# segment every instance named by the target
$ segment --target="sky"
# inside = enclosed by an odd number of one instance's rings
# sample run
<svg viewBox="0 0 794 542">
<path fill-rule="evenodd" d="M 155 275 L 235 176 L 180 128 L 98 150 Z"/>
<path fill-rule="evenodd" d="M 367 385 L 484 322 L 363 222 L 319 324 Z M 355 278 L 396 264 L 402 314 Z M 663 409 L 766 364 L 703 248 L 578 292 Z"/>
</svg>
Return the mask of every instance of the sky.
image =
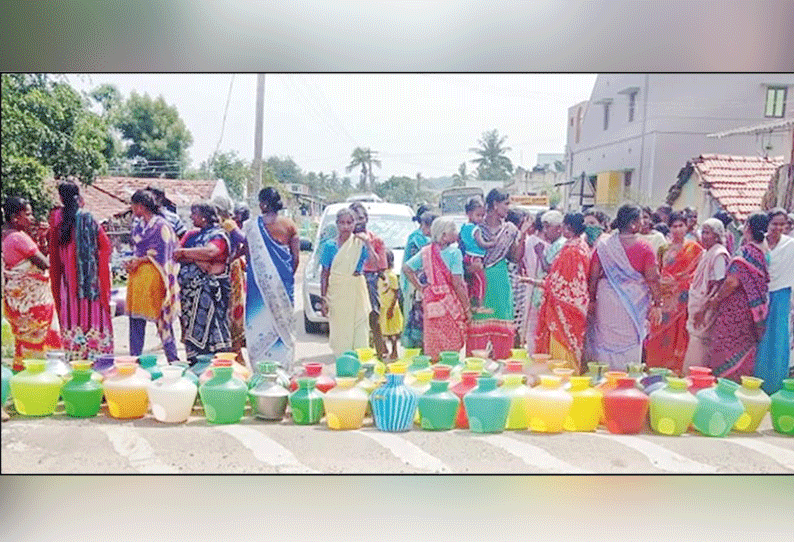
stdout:
<svg viewBox="0 0 794 542">
<path fill-rule="evenodd" d="M 265 79 L 263 158 L 271 156 L 291 157 L 304 172 L 336 172 L 343 177 L 353 149 L 359 146 L 377 151 L 382 168 L 375 168 L 376 179 L 383 181 L 394 175 L 433 177 L 451 176 L 465 160 L 468 172 L 474 170 L 472 147 L 477 147 L 483 132 L 495 129 L 504 137 L 512 164 L 528 169 L 536 164 L 537 153 L 565 153 L 567 107 L 588 99 L 597 75 L 576 73 L 562 74 L 468 74 L 267 73 Z M 67 74 L 68 81 L 77 89 L 88 91 L 106 82 L 115 85 L 126 99 L 132 91 L 163 97 L 167 104 L 175 106 L 194 139 L 189 151 L 192 167 L 197 167 L 217 149 L 223 152 L 233 150 L 249 161 L 254 156 L 256 73 L 113 73 Z M 349 173 L 355 180 L 358 170 Z"/>
</svg>

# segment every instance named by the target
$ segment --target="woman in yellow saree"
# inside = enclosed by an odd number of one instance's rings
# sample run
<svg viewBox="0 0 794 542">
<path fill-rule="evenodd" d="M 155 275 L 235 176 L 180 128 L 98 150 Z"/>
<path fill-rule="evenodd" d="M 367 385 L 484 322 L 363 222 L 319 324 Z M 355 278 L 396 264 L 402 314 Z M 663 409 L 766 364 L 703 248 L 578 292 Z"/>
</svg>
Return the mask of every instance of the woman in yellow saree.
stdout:
<svg viewBox="0 0 794 542">
<path fill-rule="evenodd" d="M 338 233 L 337 237 L 327 240 L 320 249 L 322 309 L 323 314 L 329 318 L 329 343 L 335 357 L 341 355 L 344 351 L 369 346 L 369 314 L 371 310 L 366 282 L 361 270 L 365 260 L 369 257 L 376 257 L 367 237 L 360 234 L 352 234 L 356 218 L 350 209 L 344 208 L 337 213 L 336 222 Z"/>
</svg>

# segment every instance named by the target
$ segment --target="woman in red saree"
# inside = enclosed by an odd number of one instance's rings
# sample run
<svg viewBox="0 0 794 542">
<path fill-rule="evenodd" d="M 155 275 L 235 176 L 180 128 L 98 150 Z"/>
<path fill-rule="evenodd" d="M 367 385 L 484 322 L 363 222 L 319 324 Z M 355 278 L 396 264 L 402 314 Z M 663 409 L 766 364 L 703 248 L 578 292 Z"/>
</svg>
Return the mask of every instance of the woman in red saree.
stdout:
<svg viewBox="0 0 794 542">
<path fill-rule="evenodd" d="M 459 351 L 464 347 L 467 323 L 471 317 L 471 309 L 467 289 L 463 279 L 462 253 L 457 247 L 451 245 L 457 240 L 457 229 L 453 221 L 440 217 L 434 220 L 431 226 L 432 242 L 424 247 L 404 264 L 403 273 L 415 288 L 422 292 L 423 312 L 423 353 L 434 360 L 438 360 L 441 351 Z M 427 285 L 421 285 L 416 274 L 421 269 L 427 279 Z"/>
<path fill-rule="evenodd" d="M 585 231 L 584 216 L 580 213 L 568 213 L 563 220 L 563 235 L 567 240 L 542 283 L 544 290 L 544 299 L 539 313 L 535 344 L 535 353 L 548 353 L 555 359 L 568 361 L 575 367 L 576 375 L 580 373 L 580 364 L 582 357 L 589 299 L 588 290 L 588 278 L 590 263 L 590 249 L 582 235 Z"/>
<path fill-rule="evenodd" d="M 43 357 L 45 350 L 60 348 L 60 337 L 54 326 L 54 304 L 49 284 L 49 263 L 27 231 L 32 224 L 33 217 L 30 204 L 24 199 L 17 197 L 10 197 L 5 201 L 4 212 L 5 222 L 2 235 L 3 281 L 3 308 L 15 338 L 14 371 L 23 370 L 22 359 L 30 357 Z"/>
<path fill-rule="evenodd" d="M 89 213 L 82 210 L 83 200 L 75 182 L 61 182 L 58 188 L 63 207 L 54 210 L 50 217 L 50 232 L 51 284 L 53 296 L 58 313 L 63 347 L 67 354 L 67 359 L 92 359 L 101 354 L 114 354 L 113 330 L 110 309 L 110 256 L 112 248 L 110 241 L 104 230 Z"/>
<path fill-rule="evenodd" d="M 667 220 L 670 228 L 671 243 L 662 249 L 660 257 L 661 261 L 661 270 L 660 287 L 661 321 L 651 325 L 646 342 L 646 364 L 650 367 L 665 367 L 677 374 L 681 373 L 689 339 L 686 324 L 688 317 L 688 296 L 693 277 L 703 250 L 702 246 L 695 241 L 685 239 L 687 232 L 686 216 L 674 211 Z"/>
</svg>

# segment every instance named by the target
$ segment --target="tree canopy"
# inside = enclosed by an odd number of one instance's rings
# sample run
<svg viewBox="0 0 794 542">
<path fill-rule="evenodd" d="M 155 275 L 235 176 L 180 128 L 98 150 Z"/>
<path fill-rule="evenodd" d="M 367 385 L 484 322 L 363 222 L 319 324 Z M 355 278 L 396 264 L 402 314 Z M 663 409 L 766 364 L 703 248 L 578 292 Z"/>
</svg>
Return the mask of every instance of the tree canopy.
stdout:
<svg viewBox="0 0 794 542">
<path fill-rule="evenodd" d="M 476 170 L 477 179 L 482 180 L 508 180 L 513 172 L 513 165 L 510 159 L 506 156 L 506 152 L 512 149 L 509 147 L 502 147 L 508 136 L 500 137 L 497 129 L 482 133 L 482 138 L 478 140 L 479 147 L 468 149 L 480 156 L 470 161 L 477 165 Z"/>
<path fill-rule="evenodd" d="M 467 172 L 466 163 L 464 162 L 460 164 L 457 172 L 452 176 L 452 186 L 466 186 L 466 182 L 470 179 L 470 174 Z"/>
<path fill-rule="evenodd" d="M 2 138 L 0 144 L 2 164 L 2 188 L 3 200 L 12 195 L 26 198 L 30 201 L 36 215 L 41 218 L 50 207 L 52 195 L 45 190 L 44 182 L 47 177 L 62 178 L 73 176 L 85 183 L 91 183 L 97 175 L 106 172 L 108 158 L 110 133 L 104 119 L 90 110 L 88 101 L 69 85 L 45 74 L 2 74 Z"/>
<path fill-rule="evenodd" d="M 266 164 L 272 170 L 275 180 L 281 183 L 300 183 L 304 182 L 304 177 L 300 168 L 291 157 L 284 157 L 272 156 L 267 159 Z"/>
<path fill-rule="evenodd" d="M 123 155 L 133 163 L 137 174 L 144 177 L 154 177 L 179 178 L 187 165 L 188 159 L 187 150 L 193 141 L 192 136 L 179 115 L 176 107 L 168 105 L 161 96 L 153 100 L 148 94 L 140 95 L 133 91 L 128 99 L 122 104 L 114 117 L 114 124 L 120 130 L 126 149 Z"/>
<path fill-rule="evenodd" d="M 240 157 L 236 151 L 228 151 L 214 154 L 210 159 L 209 164 L 201 168 L 208 170 L 214 178 L 223 179 L 232 199 L 240 201 L 244 199 L 248 181 L 254 174 L 251 163 Z"/>
<path fill-rule="evenodd" d="M 369 148 L 356 147 L 351 154 L 351 161 L 346 167 L 346 171 L 349 172 L 359 167 L 361 168 L 361 172 L 359 186 L 359 190 L 373 190 L 375 185 L 375 179 L 373 169 L 373 165 L 380 168 L 381 164 L 380 160 L 376 159 L 377 151 L 373 151 Z"/>
</svg>

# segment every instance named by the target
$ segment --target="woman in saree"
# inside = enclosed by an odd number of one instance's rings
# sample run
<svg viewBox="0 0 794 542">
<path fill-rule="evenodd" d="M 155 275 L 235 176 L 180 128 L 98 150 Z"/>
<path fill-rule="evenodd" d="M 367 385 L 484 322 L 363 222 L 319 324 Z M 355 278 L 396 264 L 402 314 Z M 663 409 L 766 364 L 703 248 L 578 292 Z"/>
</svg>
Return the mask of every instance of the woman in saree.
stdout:
<svg viewBox="0 0 794 542">
<path fill-rule="evenodd" d="M 564 216 L 562 234 L 566 241 L 560 253 L 554 261 L 548 274 L 543 281 L 529 279 L 544 288 L 545 293 L 539 315 L 535 346 L 535 353 L 550 354 L 553 359 L 567 361 L 574 367 L 575 374 L 579 374 L 582 357 L 589 299 L 588 292 L 588 273 L 590 265 L 590 249 L 583 237 L 585 231 L 584 216 L 580 213 L 569 213 Z"/>
<path fill-rule="evenodd" d="M 592 339 L 589 345 L 594 360 L 609 365 L 612 370 L 625 370 L 628 363 L 640 363 L 642 358 L 642 344 L 647 333 L 647 320 L 650 316 L 652 322 L 659 319 L 658 309 L 651 311 L 651 305 L 658 306 L 659 294 L 658 290 L 659 274 L 656 257 L 650 245 L 638 237 L 641 219 L 641 210 L 637 205 L 625 204 L 620 207 L 612 224 L 613 233 L 598 242 L 591 261 L 589 277 L 589 315 L 593 322 Z"/>
<path fill-rule="evenodd" d="M 764 241 L 769 219 L 765 213 L 755 213 L 748 218 L 743 231 L 743 244 L 729 264 L 725 279 L 717 290 L 706 302 L 703 308 L 695 316 L 694 323 L 699 326 L 704 320 L 704 316 L 710 311 L 716 315 L 705 365 L 712 368 L 713 375 L 739 381 L 741 376 L 753 376 L 759 343 L 763 335 L 769 307 L 768 298 L 769 275 L 767 261 L 768 249 Z"/>
<path fill-rule="evenodd" d="M 251 365 L 256 369 L 259 361 L 274 361 L 285 371 L 290 373 L 294 361 L 295 343 L 293 319 L 294 303 L 294 275 L 299 263 L 299 239 L 296 226 L 291 219 L 277 215 L 283 206 L 279 193 L 273 187 L 266 187 L 259 192 L 259 202 L 262 215 L 246 222 L 244 226 L 247 245 L 246 267 L 247 289 L 245 312 L 245 331 L 247 348 Z"/>
<path fill-rule="evenodd" d="M 543 300 L 543 290 L 534 284 L 541 283 L 546 274 L 541 261 L 546 249 L 551 245 L 547 238 L 550 229 L 542 222 L 543 211 L 536 215 L 533 231 L 524 238 L 524 250 L 522 259 L 525 277 L 538 280 L 528 280 L 525 295 L 525 313 L 522 327 L 517 330 L 524 342 L 525 347 L 530 354 L 535 352 L 535 339 L 540 308 Z"/>
<path fill-rule="evenodd" d="M 507 261 L 508 275 L 512 290 L 511 294 L 513 298 L 514 312 L 513 318 L 516 331 L 514 338 L 514 347 L 519 348 L 524 344 L 524 338 L 520 334 L 520 330 L 525 329 L 525 318 L 527 311 L 527 297 L 529 289 L 527 283 L 521 279 L 526 273 L 524 266 L 524 259 L 523 257 L 517 262 Z M 511 222 L 520 230 L 526 220 L 529 224 L 525 238 L 534 233 L 535 220 L 531 217 L 529 213 L 521 209 L 510 209 L 506 218 L 507 221 Z"/>
<path fill-rule="evenodd" d="M 367 235 L 361 233 L 353 234 L 356 218 L 352 210 L 345 208 L 338 210 L 336 218 L 338 234 L 336 238 L 327 240 L 321 248 L 320 263 L 322 267 L 321 276 L 322 314 L 329 318 L 329 342 L 335 358 L 347 350 L 367 347 L 369 343 L 369 316 L 371 309 L 366 281 L 362 273 L 363 264 L 368 257 L 374 264 L 378 258 Z"/>
<path fill-rule="evenodd" d="M 782 386 L 782 380 L 788 378 L 790 359 L 790 348 L 789 317 L 791 302 L 791 293 L 794 286 L 794 238 L 784 234 L 788 219 L 785 210 L 781 208 L 774 208 L 768 212 L 769 224 L 766 239 L 769 250 L 769 314 L 764 335 L 759 346 L 755 369 L 755 376 L 764 380 L 762 387 L 767 394 L 776 393 Z"/>
<path fill-rule="evenodd" d="M 531 225 L 531 221 L 525 221 L 521 231 L 512 223 L 505 221 L 509 207 L 509 194 L 503 190 L 494 188 L 486 195 L 486 217 L 480 227 L 482 238 L 487 242 L 494 242 L 494 247 L 487 249 L 483 260 L 487 285 L 483 305 L 486 309 L 492 309 L 491 313 L 478 313 L 473 315 L 467 332 L 466 351 L 468 356 L 473 355 L 473 350 L 487 350 L 492 359 L 505 359 L 509 357 L 514 346 L 515 329 L 513 319 L 514 314 L 513 301 L 506 260 L 520 261 L 523 256 L 525 234 Z"/>
<path fill-rule="evenodd" d="M 110 309 L 110 259 L 112 245 L 102 226 L 97 223 L 90 213 L 82 210 L 83 200 L 75 183 L 67 181 L 59 184 L 58 189 L 63 206 L 54 210 L 50 216 L 50 241 L 51 287 L 60 325 L 62 344 L 67 356 L 67 361 L 75 359 L 93 359 L 100 354 L 114 354 L 113 330 Z"/>
<path fill-rule="evenodd" d="M 463 257 L 458 247 L 453 245 L 457 239 L 457 229 L 453 221 L 447 218 L 439 217 L 434 220 L 431 227 L 432 242 L 424 247 L 404 264 L 403 272 L 415 289 L 420 292 L 424 307 L 423 320 L 424 342 L 424 354 L 437 362 L 441 351 L 460 351 L 464 345 L 467 323 L 471 317 L 471 308 L 467 288 L 463 278 Z M 417 273 L 420 269 L 426 278 L 426 283 L 420 283 Z"/>
<path fill-rule="evenodd" d="M 657 325 L 651 325 L 646 343 L 646 364 L 650 367 L 666 367 L 676 374 L 681 373 L 689 339 L 686 324 L 688 316 L 688 294 L 695 270 L 700 260 L 703 249 L 697 241 L 685 239 L 688 227 L 686 217 L 681 213 L 673 212 L 668 219 L 670 230 L 670 243 L 659 250 L 659 258 L 661 263 L 660 294 L 660 305 L 661 319 Z"/>
<path fill-rule="evenodd" d="M 180 289 L 182 341 L 185 345 L 188 362 L 192 365 L 199 361 L 197 356 L 231 351 L 231 341 L 228 308 L 231 287 L 229 277 L 230 244 L 227 233 L 219 226 L 215 207 L 206 201 L 191 206 L 191 219 L 195 228 L 187 232 L 181 240 L 181 247 L 174 250 L 174 258 L 181 263 L 178 275 L 178 281 Z"/>
<path fill-rule="evenodd" d="M 210 202 L 215 206 L 219 219 L 219 224 L 228 233 L 230 244 L 230 266 L 229 273 L 231 289 L 229 300 L 229 314 L 232 349 L 237 355 L 237 361 L 244 366 L 246 363 L 242 355 L 242 347 L 246 345 L 245 336 L 245 285 L 246 281 L 244 263 L 245 235 L 233 215 L 233 206 L 231 200 L 227 197 L 218 195 Z"/>
<path fill-rule="evenodd" d="M 401 278 L 404 320 L 404 327 L 401 339 L 404 348 L 423 348 L 423 318 L 421 294 L 413 286 L 406 276 L 402 274 Z M 438 215 L 429 211 L 426 206 L 421 206 L 417 212 L 417 216 L 413 218 L 419 222 L 419 227 L 409 235 L 405 247 L 404 258 L 406 262 L 419 252 L 419 250 L 430 242 L 431 234 L 430 229 L 433 222 Z M 421 271 L 418 276 L 419 282 L 423 283 L 425 278 Z"/>
<path fill-rule="evenodd" d="M 133 248 L 133 255 L 127 262 L 128 279 L 126 305 L 126 311 L 130 319 L 129 328 L 130 352 L 131 356 L 139 356 L 143 349 L 145 337 L 146 322 L 151 321 L 155 323 L 168 363 L 178 361 L 175 338 L 173 332 L 173 322 L 179 310 L 178 297 L 177 266 L 174 260 L 174 252 L 177 246 L 177 237 L 167 220 L 159 213 L 160 209 L 153 194 L 145 190 L 138 190 L 131 196 L 131 204 L 134 220 L 131 232 Z"/>
<path fill-rule="evenodd" d="M 703 309 L 708 298 L 715 293 L 725 276 L 730 258 L 730 254 L 724 245 L 726 234 L 723 222 L 715 217 L 705 220 L 701 229 L 701 242 L 704 250 L 693 275 L 688 298 L 688 314 L 686 329 L 689 334 L 688 344 L 681 372 L 687 373 L 689 367 L 693 365 L 698 366 L 703 365 L 707 356 L 714 322 L 716 315 L 712 312 L 705 313 L 702 321 L 695 325 L 695 315 Z"/>
<path fill-rule="evenodd" d="M 10 197 L 5 201 L 4 212 L 5 223 L 2 234 L 3 281 L 3 305 L 4 315 L 8 318 L 15 340 L 15 350 L 12 370 L 17 371 L 24 369 L 22 360 L 31 357 L 42 358 L 47 350 L 61 348 L 60 336 L 54 326 L 55 307 L 49 282 L 49 263 L 27 231 L 34 224 L 31 206 L 24 198 Z"/>
</svg>

